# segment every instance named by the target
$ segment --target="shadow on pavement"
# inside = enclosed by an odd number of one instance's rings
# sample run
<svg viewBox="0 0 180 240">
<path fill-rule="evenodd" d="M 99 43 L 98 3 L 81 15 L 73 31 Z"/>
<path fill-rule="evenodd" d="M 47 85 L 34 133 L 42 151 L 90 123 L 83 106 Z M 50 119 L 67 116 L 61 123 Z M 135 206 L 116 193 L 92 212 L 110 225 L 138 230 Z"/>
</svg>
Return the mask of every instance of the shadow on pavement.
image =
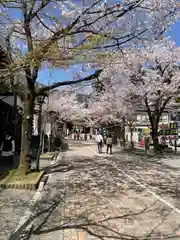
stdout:
<svg viewBox="0 0 180 240">
<path fill-rule="evenodd" d="M 10 170 L 18 168 L 19 164 L 19 155 L 15 155 L 13 161 L 13 165 L 10 165 L 4 161 L 2 156 L 0 156 L 0 180 L 1 180 L 7 176 Z"/>
<path fill-rule="evenodd" d="M 136 184 L 129 182 L 127 178 L 122 173 L 118 171 L 118 167 L 140 181 L 140 177 L 145 177 L 149 187 L 153 187 L 156 192 L 160 191 L 167 196 L 176 194 L 178 200 L 177 192 L 172 193 L 162 191 L 162 184 L 166 183 L 167 189 L 172 189 L 179 176 L 176 176 L 177 172 L 173 172 L 169 169 L 155 164 L 151 164 L 138 157 L 133 157 L 126 155 L 122 155 L 122 158 L 114 158 L 113 161 L 117 168 L 114 168 L 110 163 L 100 156 L 94 157 L 76 156 L 66 157 L 63 164 L 71 162 L 72 167 L 68 173 L 62 180 L 47 186 L 43 196 L 36 206 L 33 217 L 33 226 L 31 230 L 32 240 L 37 236 L 45 234 L 46 235 L 57 230 L 62 231 L 65 229 L 81 229 L 93 236 L 103 239 L 109 238 L 116 239 L 160 239 L 162 236 L 165 239 L 176 237 L 176 232 L 179 228 L 180 224 L 180 219 L 175 219 L 174 215 L 171 217 L 172 210 L 163 205 L 157 200 L 151 198 Z M 168 178 L 170 173 L 172 178 Z M 172 222 L 169 222 L 169 216 Z M 110 156 L 109 160 L 113 160 Z"/>
</svg>

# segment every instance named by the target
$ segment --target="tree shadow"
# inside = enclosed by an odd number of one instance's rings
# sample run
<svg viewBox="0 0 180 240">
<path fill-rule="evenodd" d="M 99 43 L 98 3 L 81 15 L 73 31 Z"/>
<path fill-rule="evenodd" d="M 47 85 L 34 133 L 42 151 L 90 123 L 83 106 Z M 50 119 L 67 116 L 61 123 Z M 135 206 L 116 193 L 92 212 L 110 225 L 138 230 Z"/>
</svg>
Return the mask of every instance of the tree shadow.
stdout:
<svg viewBox="0 0 180 240">
<path fill-rule="evenodd" d="M 8 239 L 7 237 L 13 229 L 17 227 L 18 224 L 20 219 L 30 204 L 30 199 L 31 199 L 34 192 L 22 190 L 8 189 L 3 189 L 3 190 L 0 195 L 0 239 Z"/>
<path fill-rule="evenodd" d="M 160 237 L 168 238 L 177 237 L 176 233 L 179 229 L 180 225 L 180 219 L 173 215 L 172 210 L 157 200 L 155 200 L 146 192 L 134 183 L 128 182 L 124 175 L 118 171 L 118 167 L 127 171 L 134 170 L 140 173 L 154 169 L 160 171 L 160 166 L 146 162 L 139 158 L 131 159 L 113 159 L 114 163 L 117 164 L 117 168 L 111 165 L 100 156 L 91 158 L 79 156 L 75 158 L 66 156 L 66 161 L 71 162 L 72 166 L 71 170 L 61 178 L 63 180 L 50 183 L 46 186 L 42 199 L 38 202 L 31 218 L 27 224 L 23 226 L 23 232 L 26 236 L 30 235 L 34 240 L 36 236 L 45 235 L 51 232 L 69 229 L 83 230 L 93 236 L 102 239 L 110 238 L 117 239 L 160 239 Z M 156 186 L 161 185 L 156 180 Z"/>
<path fill-rule="evenodd" d="M 5 158 L 4 160 L 3 158 L 0 154 L 0 181 L 8 176 L 9 172 L 14 169 L 17 169 L 19 165 L 19 155 L 15 155 L 13 161 L 13 165 L 8 164 L 8 162 L 5 162 Z"/>
<path fill-rule="evenodd" d="M 158 158 L 149 158 L 145 157 L 133 156 L 126 154 L 125 158 L 120 160 L 119 162 L 119 158 L 114 156 L 113 161 L 113 165 L 114 163 L 118 169 L 118 167 L 120 168 L 141 183 L 148 186 L 148 188 L 163 197 L 164 196 L 173 199 L 173 204 L 177 205 L 178 207 L 178 203 L 180 195 L 180 190 L 179 183 L 180 173 L 178 168 L 172 167 L 165 164 Z M 112 158 L 108 157 L 107 157 L 111 162 Z M 132 184 L 134 183 L 129 183 Z"/>
<path fill-rule="evenodd" d="M 13 169 L 9 166 L 6 166 L 2 165 L 4 166 L 0 165 L 0 181 L 6 177 L 11 169 Z"/>
</svg>

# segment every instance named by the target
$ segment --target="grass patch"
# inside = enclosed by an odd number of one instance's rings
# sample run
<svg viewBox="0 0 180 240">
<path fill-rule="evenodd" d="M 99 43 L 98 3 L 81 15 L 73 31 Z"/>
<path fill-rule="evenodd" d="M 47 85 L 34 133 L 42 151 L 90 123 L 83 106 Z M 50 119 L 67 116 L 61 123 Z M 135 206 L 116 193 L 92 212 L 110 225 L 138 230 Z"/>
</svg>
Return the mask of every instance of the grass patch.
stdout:
<svg viewBox="0 0 180 240">
<path fill-rule="evenodd" d="M 0 187 L 3 188 L 8 188 L 25 189 L 29 189 L 34 190 L 38 188 L 38 185 L 44 173 L 44 171 L 37 172 L 33 172 L 26 175 L 22 176 L 19 175 L 19 171 L 17 170 L 13 170 L 9 172 L 8 176 L 1 180 L 0 183 Z"/>
</svg>

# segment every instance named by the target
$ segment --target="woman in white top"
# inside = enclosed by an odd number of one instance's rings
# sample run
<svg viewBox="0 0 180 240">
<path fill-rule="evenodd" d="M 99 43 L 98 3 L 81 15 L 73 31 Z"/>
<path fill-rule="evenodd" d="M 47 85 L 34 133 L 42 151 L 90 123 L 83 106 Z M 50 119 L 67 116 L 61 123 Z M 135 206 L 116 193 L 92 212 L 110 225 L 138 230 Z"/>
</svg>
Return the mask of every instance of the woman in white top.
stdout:
<svg viewBox="0 0 180 240">
<path fill-rule="evenodd" d="M 100 155 L 102 153 L 103 139 L 102 135 L 98 132 L 98 133 L 96 137 L 97 144 L 98 146 L 98 151 Z"/>
</svg>

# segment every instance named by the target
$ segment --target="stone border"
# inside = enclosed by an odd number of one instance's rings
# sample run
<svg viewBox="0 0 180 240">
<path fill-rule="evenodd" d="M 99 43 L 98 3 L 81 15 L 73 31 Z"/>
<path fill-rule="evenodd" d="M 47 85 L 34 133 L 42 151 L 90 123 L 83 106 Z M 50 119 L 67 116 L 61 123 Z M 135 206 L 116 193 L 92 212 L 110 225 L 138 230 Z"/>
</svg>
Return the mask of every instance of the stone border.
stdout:
<svg viewBox="0 0 180 240">
<path fill-rule="evenodd" d="M 38 186 L 40 182 L 43 177 L 44 173 L 44 171 L 42 171 L 37 178 L 34 183 L 23 183 L 23 180 L 21 184 L 20 182 L 18 183 L 8 183 L 8 180 L 14 175 L 12 174 L 11 174 L 4 179 L 0 182 L 0 188 L 9 189 L 18 189 L 33 190 L 37 190 Z"/>
<path fill-rule="evenodd" d="M 57 153 L 53 153 L 53 154 L 48 156 L 48 153 L 46 157 L 45 156 L 47 154 L 45 154 L 40 155 L 40 160 L 53 160 L 56 154 Z M 43 156 L 44 155 L 44 158 Z"/>
<path fill-rule="evenodd" d="M 10 174 L 2 180 L 0 182 L 0 188 L 7 189 L 18 189 L 33 190 L 37 190 L 40 183 L 44 181 L 43 179 L 44 179 L 46 173 L 47 172 L 43 171 L 42 172 L 35 182 L 33 183 L 23 183 L 23 180 L 22 183 L 8 183 L 8 181 L 13 175 L 14 174 Z M 52 160 L 51 161 L 50 165 L 55 163 L 57 160 L 60 153 L 60 151 L 56 151 L 49 159 L 48 158 L 44 160 Z M 46 179 L 45 183 L 45 185 L 47 181 Z M 44 158 L 40 159 L 41 160 Z"/>
</svg>

